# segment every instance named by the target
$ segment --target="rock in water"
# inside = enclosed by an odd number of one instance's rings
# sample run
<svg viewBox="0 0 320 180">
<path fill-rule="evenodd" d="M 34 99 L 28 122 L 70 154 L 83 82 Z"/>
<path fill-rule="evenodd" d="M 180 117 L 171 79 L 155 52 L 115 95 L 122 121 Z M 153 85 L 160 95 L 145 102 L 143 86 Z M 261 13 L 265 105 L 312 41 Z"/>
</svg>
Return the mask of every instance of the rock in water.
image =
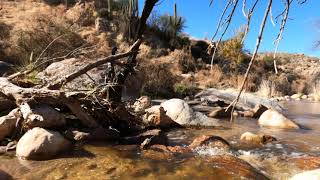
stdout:
<svg viewBox="0 0 320 180">
<path fill-rule="evenodd" d="M 260 135 L 254 134 L 250 132 L 246 132 L 242 134 L 240 138 L 241 140 L 242 141 L 251 143 L 256 144 L 265 144 L 271 142 L 276 141 L 276 138 L 273 137 L 268 135 Z"/>
<path fill-rule="evenodd" d="M 219 148 L 227 150 L 229 150 L 230 146 L 230 144 L 224 139 L 218 136 L 213 136 L 203 135 L 194 139 L 193 141 L 188 147 L 192 149 L 202 146 L 204 146 L 212 148 Z"/>
<path fill-rule="evenodd" d="M 170 99 L 170 100 L 163 102 L 161 105 L 164 109 L 165 110 L 167 115 L 173 120 L 181 125 L 189 125 L 190 123 L 191 120 L 192 122 L 193 111 L 185 101 L 180 99 Z"/>
<path fill-rule="evenodd" d="M 24 134 L 17 144 L 16 153 L 17 156 L 23 159 L 32 160 L 42 160 L 49 159 L 56 155 L 60 152 L 65 150 L 69 147 L 70 143 L 59 133 L 55 131 L 52 131 L 37 127 L 30 130 Z"/>
<path fill-rule="evenodd" d="M 276 110 L 268 109 L 270 110 L 265 111 L 260 117 L 258 121 L 259 125 L 265 127 L 277 128 L 286 129 L 299 129 L 299 127 L 296 123 L 291 120 L 287 118 Z"/>
<path fill-rule="evenodd" d="M 317 169 L 313 170 L 300 173 L 295 175 L 291 178 L 289 179 L 292 180 L 319 180 L 320 178 L 320 169 Z"/>
<path fill-rule="evenodd" d="M 164 109 L 166 111 L 166 115 L 168 116 L 174 121 L 179 124 L 183 126 L 205 126 L 209 127 L 210 126 L 219 126 L 218 121 L 218 120 L 211 118 L 209 118 L 205 115 L 199 112 L 194 112 L 192 108 L 183 100 L 179 99 L 171 99 L 162 103 L 161 104 L 161 105 Z"/>
<path fill-rule="evenodd" d="M 18 117 L 17 113 L 19 113 L 18 110 L 19 109 L 13 109 L 8 115 L 0 117 L 0 141 L 7 136 L 14 130 Z"/>
<path fill-rule="evenodd" d="M 165 128 L 172 128 L 181 126 L 166 115 L 166 113 L 163 108 L 164 107 L 158 106 L 153 106 L 150 108 L 145 110 L 146 113 L 143 116 L 143 121 L 147 126 Z"/>
</svg>

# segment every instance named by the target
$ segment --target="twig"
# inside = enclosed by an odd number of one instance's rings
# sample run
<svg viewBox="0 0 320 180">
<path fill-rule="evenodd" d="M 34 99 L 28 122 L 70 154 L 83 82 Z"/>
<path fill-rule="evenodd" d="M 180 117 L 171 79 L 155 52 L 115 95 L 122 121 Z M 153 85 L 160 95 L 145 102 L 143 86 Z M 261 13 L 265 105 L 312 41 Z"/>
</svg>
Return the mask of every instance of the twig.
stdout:
<svg viewBox="0 0 320 180">
<path fill-rule="evenodd" d="M 53 43 L 59 39 L 63 36 L 65 35 L 61 35 L 59 36 L 50 42 L 46 47 L 41 53 L 36 60 L 35 63 L 37 63 L 41 57 Z"/>
<path fill-rule="evenodd" d="M 270 9 L 270 20 L 273 26 L 275 26 L 275 23 L 273 19 L 272 6 Z"/>
<path fill-rule="evenodd" d="M 226 20 L 227 24 L 222 34 L 221 35 L 219 40 L 216 45 L 212 56 L 211 63 L 211 71 L 213 68 L 213 63 L 217 50 L 219 45 L 222 40 L 223 36 L 224 36 L 231 22 L 232 18 L 234 14 L 234 12 L 236 8 L 239 1 L 240 0 L 235 0 L 234 4 L 233 5 L 232 9 L 228 16 Z"/>
<path fill-rule="evenodd" d="M 41 67 L 43 65 L 51 62 L 55 62 L 66 59 L 67 58 L 71 56 L 71 55 L 75 56 L 75 53 L 84 49 L 86 49 L 91 48 L 97 46 L 95 45 L 93 46 L 82 48 L 82 46 L 79 47 L 71 51 L 67 54 L 63 56 L 59 57 L 57 57 L 49 59 L 42 61 L 37 65 L 33 66 L 31 69 L 23 71 L 18 72 L 11 75 L 6 78 L 9 80 L 13 80 L 13 79 L 21 77 L 26 75 Z M 41 60 L 43 59 L 38 59 Z"/>
<path fill-rule="evenodd" d="M 272 0 L 269 0 L 268 4 L 265 11 L 263 19 L 261 23 L 261 24 L 258 36 L 255 48 L 252 56 L 248 67 L 244 77 L 244 79 L 241 86 L 238 94 L 235 100 L 227 107 L 226 111 L 228 111 L 231 106 L 232 106 L 231 117 L 231 121 L 233 121 L 233 114 L 235 107 L 238 102 L 242 92 L 244 89 L 250 71 L 256 56 L 260 45 L 263 34 L 264 29 L 267 17 L 268 17 L 272 3 Z"/>
<path fill-rule="evenodd" d="M 274 61 L 274 65 L 275 73 L 278 74 L 277 66 L 276 61 L 276 56 L 279 44 L 282 38 L 282 34 L 284 30 L 288 17 L 290 6 L 290 1 L 288 0 L 286 0 L 286 4 L 285 13 L 282 20 L 280 27 L 279 32 L 275 41 L 275 45 L 276 44 L 273 56 Z"/>
<path fill-rule="evenodd" d="M 211 40 L 212 43 L 214 39 L 218 32 L 220 28 L 221 22 L 226 12 L 226 11 L 230 5 L 232 1 L 233 0 L 229 0 L 224 8 L 223 12 L 222 13 L 218 22 L 217 27 L 213 36 Z"/>
<path fill-rule="evenodd" d="M 243 44 L 246 37 L 249 31 L 251 19 L 252 13 L 253 13 L 256 6 L 259 0 L 256 0 L 251 9 L 248 9 L 248 13 L 246 15 L 245 10 L 245 1 L 247 0 L 244 0 L 243 6 L 243 10 L 242 10 L 245 18 L 246 17 L 247 19 L 247 24 L 246 24 L 244 33 L 241 43 Z"/>
</svg>

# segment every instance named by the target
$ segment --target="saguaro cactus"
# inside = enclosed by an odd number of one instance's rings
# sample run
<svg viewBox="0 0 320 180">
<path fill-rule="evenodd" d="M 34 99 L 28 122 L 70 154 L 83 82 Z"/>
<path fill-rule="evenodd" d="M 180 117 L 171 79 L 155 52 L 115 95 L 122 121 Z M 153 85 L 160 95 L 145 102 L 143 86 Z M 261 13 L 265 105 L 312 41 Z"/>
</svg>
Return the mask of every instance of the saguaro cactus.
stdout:
<svg viewBox="0 0 320 180">
<path fill-rule="evenodd" d="M 139 14 L 138 0 L 128 0 L 128 4 L 127 5 L 123 7 L 123 17 L 125 18 L 126 24 L 126 31 L 127 38 L 131 39 L 133 38 L 135 33 L 136 33 L 135 30 L 138 20 Z"/>
<path fill-rule="evenodd" d="M 177 36 L 179 32 L 183 27 L 182 28 L 183 24 L 183 20 L 181 16 L 180 18 L 177 13 L 177 5 L 178 4 L 174 3 L 174 8 L 173 6 L 174 10 L 173 8 L 174 13 L 172 17 L 171 15 L 169 21 L 170 21 L 170 25 L 172 29 L 171 31 L 172 31 L 170 36 L 172 36 L 173 43 L 172 45 L 176 44 Z"/>
</svg>

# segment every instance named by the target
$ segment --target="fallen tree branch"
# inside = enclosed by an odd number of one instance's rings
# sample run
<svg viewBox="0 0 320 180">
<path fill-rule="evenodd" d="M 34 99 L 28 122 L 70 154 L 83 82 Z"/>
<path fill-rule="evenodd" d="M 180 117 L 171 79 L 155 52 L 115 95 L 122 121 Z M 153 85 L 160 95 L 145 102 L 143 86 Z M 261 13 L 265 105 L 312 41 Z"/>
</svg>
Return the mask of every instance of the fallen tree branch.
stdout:
<svg viewBox="0 0 320 180">
<path fill-rule="evenodd" d="M 18 107 L 23 103 L 35 102 L 39 104 L 56 105 L 63 104 L 69 108 L 72 112 L 85 126 L 90 127 L 98 127 L 98 125 L 95 121 L 93 117 L 92 117 L 84 111 L 79 100 L 72 97 L 76 95 L 78 96 L 87 96 L 82 93 L 76 93 L 72 92 L 68 93 L 56 90 L 41 89 L 31 88 L 23 88 L 13 84 L 6 78 L 0 78 L 0 92 L 7 96 L 7 97 L 13 101 L 15 101 Z"/>
<path fill-rule="evenodd" d="M 48 85 L 47 88 L 53 90 L 61 88 L 63 85 L 69 82 L 91 70 L 101 65 L 105 64 L 109 62 L 113 62 L 116 60 L 133 55 L 133 54 L 137 53 L 137 51 L 133 51 L 140 45 L 142 41 L 141 39 L 138 39 L 131 47 L 129 51 L 124 53 L 119 54 L 110 56 L 109 57 L 101 58 L 96 61 L 92 63 L 90 63 L 84 66 L 77 71 L 70 74 L 61 79 L 60 79 L 53 83 Z"/>
</svg>

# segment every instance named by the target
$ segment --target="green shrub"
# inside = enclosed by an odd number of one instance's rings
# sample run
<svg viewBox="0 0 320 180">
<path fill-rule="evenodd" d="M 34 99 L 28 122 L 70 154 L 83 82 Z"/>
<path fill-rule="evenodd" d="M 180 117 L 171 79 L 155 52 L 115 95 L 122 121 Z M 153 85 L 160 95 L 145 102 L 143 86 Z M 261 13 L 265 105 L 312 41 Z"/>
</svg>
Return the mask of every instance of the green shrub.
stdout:
<svg viewBox="0 0 320 180">
<path fill-rule="evenodd" d="M 274 58 L 272 56 L 268 55 L 268 56 L 263 57 L 262 61 L 264 69 L 268 71 L 273 71 L 274 69 Z"/>
<path fill-rule="evenodd" d="M 243 46 L 242 39 L 244 34 L 242 33 L 244 32 L 240 32 L 230 39 L 226 40 L 227 41 L 222 42 L 220 47 L 218 47 L 218 51 L 219 55 L 223 57 L 223 58 L 235 63 L 238 64 L 244 63 L 247 58 L 243 51 Z"/>
<path fill-rule="evenodd" d="M 174 91 L 176 96 L 180 98 L 182 98 L 188 96 L 194 96 L 199 90 L 200 89 L 195 86 L 191 85 L 187 84 L 189 85 L 178 83 L 174 85 Z"/>
</svg>

